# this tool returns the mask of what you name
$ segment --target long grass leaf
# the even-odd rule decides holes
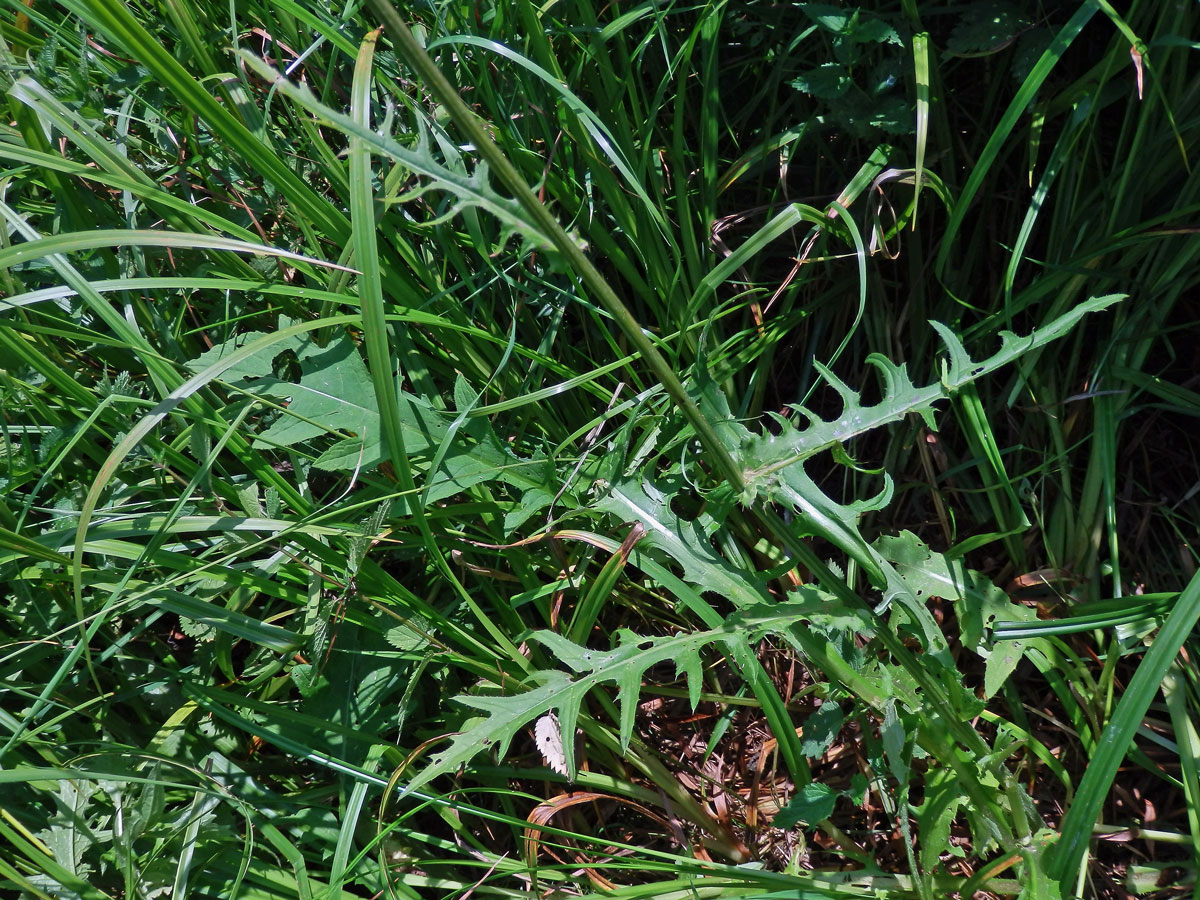
[[[1200,573],[1189,581],[1130,681],[1101,737],[1076,791],[1075,798],[1060,826],[1060,838],[1048,862],[1048,872],[1060,885],[1064,896],[1072,896],[1093,829],[1117,772],[1150,705],[1175,661],[1183,644],[1200,618]]]
[[[935,270],[939,277],[943,277],[952,252],[958,245],[955,239],[976,194],[980,189],[985,179],[991,175],[992,167],[1020,118],[1024,114],[1037,92],[1075,39],[1096,12],[1096,6],[1085,2],[1058,33],[1026,78],[992,133],[971,171],[959,197],[954,205],[950,218],[941,237],[941,244],[935,262]]]
[[[126,5],[105,0],[64,0],[64,5],[82,19],[111,34],[128,53],[147,67],[159,83],[212,128],[214,133],[254,169],[274,183],[295,206],[337,245],[344,245],[349,235],[349,225],[328,200],[322,197],[289,168],[275,149],[266,145],[209,93],[135,17]]]

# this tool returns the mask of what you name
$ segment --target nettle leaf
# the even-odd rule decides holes
[[[915,106],[909,103],[901,96],[885,96],[849,102],[833,112],[848,128],[858,134],[867,135],[878,129],[890,134],[907,134],[915,132]]]
[[[407,622],[390,627],[385,634],[385,638],[390,645],[404,652],[414,652],[425,649],[431,642],[430,632],[432,628],[431,624],[423,617],[415,616]]]
[[[180,629],[185,635],[203,643],[213,642],[219,634],[216,627],[208,623],[188,618],[179,618]]]
[[[902,40],[896,30],[882,19],[854,7],[844,7],[823,3],[807,2],[801,5],[802,10],[808,17],[822,28],[856,43],[890,43],[901,44]]]
[[[800,621],[823,612],[827,599],[813,590],[803,599],[774,604],[761,603],[734,613],[718,628],[685,634],[644,638],[624,629],[618,632],[618,645],[608,652],[581,646],[556,633],[544,630],[533,633],[529,639],[539,643],[570,672],[559,669],[537,671],[530,676],[531,688],[520,693],[502,696],[482,694],[457,696],[456,701],[485,714],[467,721],[446,750],[434,756],[409,784],[407,790],[416,790],[438,776],[452,773],[482,751],[494,748],[502,759],[516,734],[525,726],[552,711],[560,723],[565,767],[569,776],[575,771],[573,738],[581,707],[588,692],[602,685],[616,684],[621,747],[628,747],[632,737],[643,676],[650,667],[669,662],[674,665],[676,674],[687,679],[691,699],[698,700],[702,668],[701,651],[712,645],[752,647],[767,634],[785,632]]]
[[[881,19],[870,16],[864,16],[860,14],[854,28],[848,35],[851,40],[858,43],[884,43],[902,45],[903,41],[896,29]]]
[[[963,645],[985,659],[985,699],[991,698],[1012,673],[1031,643],[1027,640],[1006,640],[993,644],[990,639],[991,630],[996,621],[1032,621],[1037,619],[1036,610],[1011,601],[1005,592],[980,573],[968,569],[962,561],[934,552],[913,533],[904,532],[896,537],[882,537],[874,544],[881,554],[890,561],[911,592],[921,601],[933,596],[954,601]]]
[[[804,3],[801,8],[805,15],[825,30],[840,34],[847,29],[857,11],[823,3]]]
[[[960,55],[982,54],[999,50],[1031,24],[1029,18],[1015,6],[1003,0],[984,0],[971,4],[963,10],[962,18],[954,28],[947,42],[947,50]]]
[[[318,692],[329,688],[330,684],[329,679],[322,674],[319,667],[307,663],[294,665],[290,671],[291,680],[303,698],[307,699],[315,696]]]
[[[812,825],[828,819],[834,810],[839,793],[827,785],[813,782],[800,788],[787,806],[776,815],[772,821],[772,827],[784,829],[793,827],[798,824]]]
[[[844,67],[836,63],[826,63],[816,68],[808,70],[791,82],[791,86],[804,93],[826,100],[836,99],[844,95],[853,84],[850,74]]]

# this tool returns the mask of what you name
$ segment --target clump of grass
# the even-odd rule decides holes
[[[1186,8],[885,6],[653,5],[606,9],[443,3],[403,20],[384,2],[342,15],[298,3],[145,7],[73,0],[9,14],[3,26],[7,98],[0,333],[5,468],[0,485],[0,576],[6,584],[0,762],[7,783],[0,878],[22,896],[524,896],[537,893],[1065,897],[1184,884],[1196,874],[1195,684],[1187,642],[1198,614],[1190,454],[1167,439],[1197,408],[1181,331],[1191,323],[1193,191]],[[1153,866],[1090,842],[1125,826]]]

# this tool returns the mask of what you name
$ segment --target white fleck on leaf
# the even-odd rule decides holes
[[[552,712],[548,712],[539,718],[535,725],[535,740],[539,750],[547,766],[557,773],[565,776],[568,774],[564,752],[560,723],[556,715]]]

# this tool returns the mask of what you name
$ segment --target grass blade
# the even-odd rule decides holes
[[[1200,618],[1200,574],[1196,574],[1182,593],[1128,685],[1101,737],[1098,745],[1078,786],[1074,800],[1060,827],[1061,839],[1053,849],[1047,866],[1049,874],[1059,883],[1064,896],[1074,896],[1075,885],[1096,821],[1116,774],[1151,703],[1158,693],[1180,650]]]

